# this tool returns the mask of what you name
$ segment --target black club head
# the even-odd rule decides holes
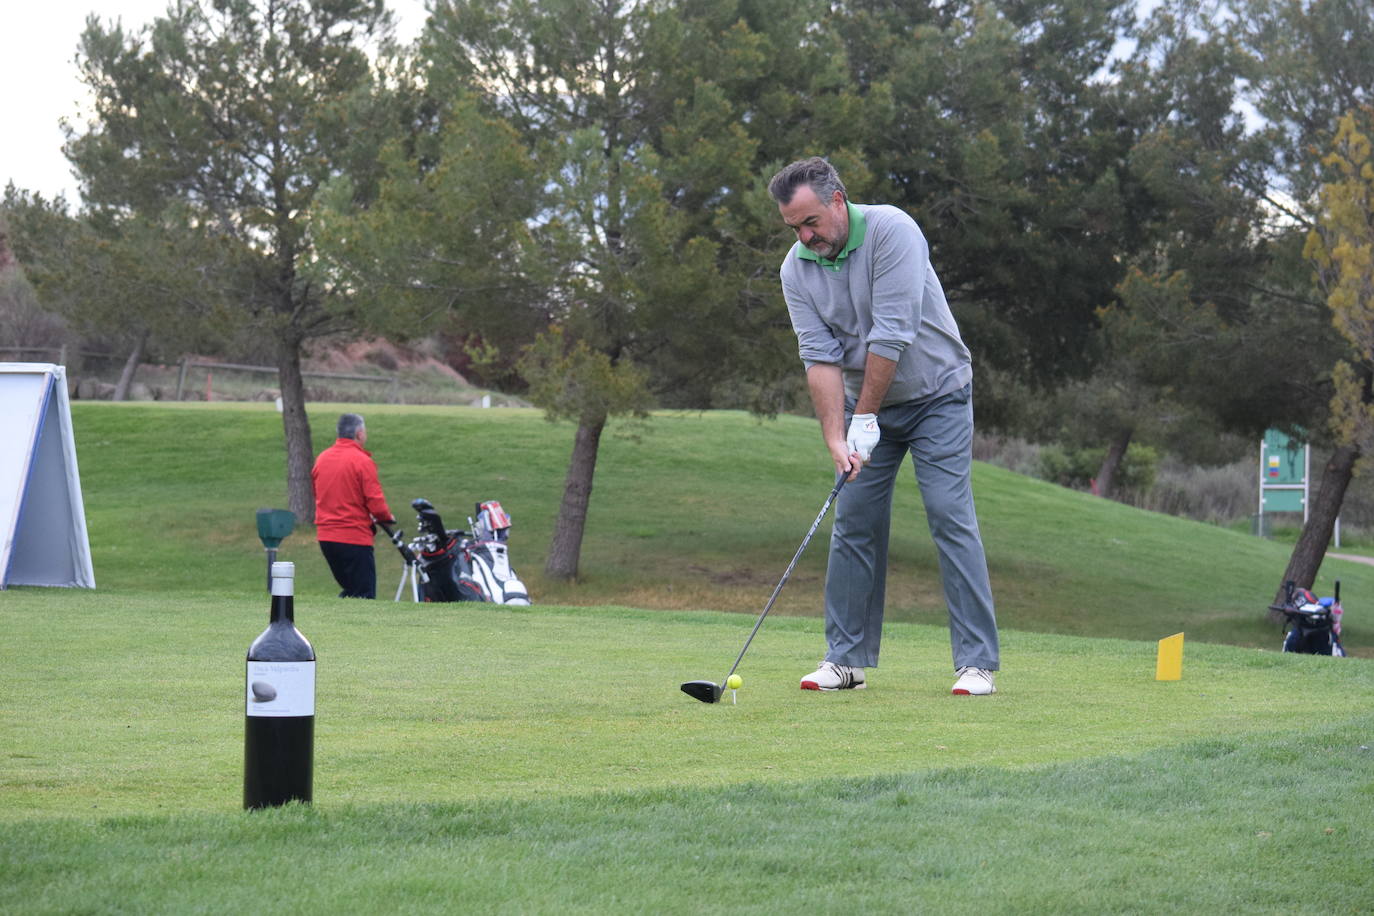
[[[704,703],[713,703],[718,702],[722,693],[722,687],[714,682],[702,680],[685,682],[681,686],[681,690],[688,695]]]

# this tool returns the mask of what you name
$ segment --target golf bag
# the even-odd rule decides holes
[[[507,542],[512,522],[498,502],[493,500],[476,504],[476,519],[468,518],[472,532],[445,528],[438,512],[426,499],[416,499],[411,503],[417,514],[418,535],[406,546],[399,532],[392,537],[416,576],[418,600],[430,602],[474,601],[513,605],[530,605],[528,591],[510,565]]]
[[[1343,610],[1340,604],[1340,580],[1335,583],[1334,597],[1316,597],[1310,590],[1296,587],[1293,581],[1285,582],[1285,601],[1282,609],[1286,619],[1282,651],[1289,652],[1344,657],[1345,653],[1340,641],[1341,621]]]

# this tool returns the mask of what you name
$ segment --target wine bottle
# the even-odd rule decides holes
[[[245,685],[246,720],[245,733],[244,805],[248,809],[280,805],[291,801],[312,802],[313,789],[313,759],[315,676],[315,649],[294,625],[294,563],[274,562],[271,568],[271,599],[269,625],[252,643],[247,653]]]

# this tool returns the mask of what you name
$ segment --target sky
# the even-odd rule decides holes
[[[74,119],[81,109],[85,94],[73,61],[87,15],[94,11],[105,21],[119,18],[132,31],[165,13],[170,0],[12,0],[0,16],[0,84],[5,94],[0,106],[0,189],[11,181],[21,189],[38,192],[48,199],[64,193],[70,205],[78,202],[77,184],[61,151],[64,138],[59,124],[62,118]],[[419,34],[425,19],[424,0],[389,0],[388,5],[395,15],[398,38],[407,41]]]

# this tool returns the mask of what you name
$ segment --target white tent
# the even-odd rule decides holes
[[[79,477],[64,366],[49,364],[0,362],[0,502],[0,590],[14,584],[95,588]]]

